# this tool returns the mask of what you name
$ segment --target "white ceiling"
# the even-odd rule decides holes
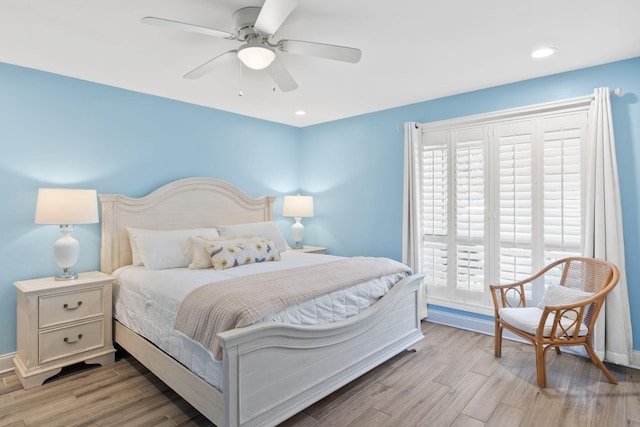
[[[199,80],[186,80],[182,75],[214,57],[238,46],[238,42],[142,24],[140,18],[151,15],[234,32],[232,13],[241,7],[262,5],[260,0],[0,0],[0,61],[287,124],[305,126],[450,95],[633,57],[640,56],[640,0],[326,0],[302,0],[276,34],[275,40],[286,38],[358,47],[363,51],[358,65],[284,53],[279,57],[300,86],[296,91],[285,93],[272,90],[273,83],[267,72],[244,69],[242,82],[243,96],[237,95],[241,87],[239,63],[219,68]],[[543,45],[557,46],[557,54],[547,60],[534,60],[529,57],[530,50]],[[307,110],[307,115],[301,117],[293,114],[298,109]]]

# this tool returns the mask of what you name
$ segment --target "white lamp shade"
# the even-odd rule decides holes
[[[297,195],[295,196],[284,196],[283,211],[283,216],[290,217],[313,217],[314,213],[313,196],[305,196]]]
[[[265,47],[258,42],[252,40],[245,45],[240,47],[237,54],[240,60],[248,67],[255,70],[261,70],[269,66],[275,59],[275,53],[271,50]]]
[[[46,224],[67,225],[98,223],[98,213],[97,194],[96,190],[74,189],[48,188],[41,188],[38,192],[35,220],[35,224]]]

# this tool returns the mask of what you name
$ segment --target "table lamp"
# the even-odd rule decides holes
[[[304,217],[314,217],[313,196],[305,196],[297,195],[295,196],[284,196],[283,211],[283,216],[295,218],[295,222],[292,226],[292,236],[295,243],[294,249],[302,249],[303,247],[302,243],[304,232],[304,227],[300,220]]]
[[[38,192],[35,220],[35,224],[52,224],[59,225],[62,237],[54,243],[54,255],[56,262],[63,270],[54,280],[72,280],[78,277],[71,269],[75,264],[79,255],[79,242],[70,235],[74,229],[74,225],[96,223],[98,222],[98,207],[96,190],[52,188],[41,188]]]

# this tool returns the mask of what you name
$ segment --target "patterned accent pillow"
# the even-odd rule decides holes
[[[216,243],[223,241],[228,241],[232,239],[238,240],[239,239],[244,239],[263,238],[259,235],[242,235],[244,236],[210,238],[206,236],[198,236],[189,238],[185,247],[185,256],[191,260],[191,262],[188,267],[191,269],[207,269],[212,268],[211,256],[207,250],[207,247]]]
[[[278,251],[274,242],[257,236],[256,238],[232,239],[218,241],[210,245],[205,248],[211,258],[211,263],[214,269],[221,270],[251,263],[271,261],[277,261],[281,259]]]

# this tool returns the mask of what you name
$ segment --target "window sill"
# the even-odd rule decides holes
[[[493,307],[489,307],[471,303],[466,303],[462,301],[457,301],[444,298],[440,297],[429,296],[427,290],[427,305],[434,305],[467,312],[473,313],[485,316],[494,316],[494,311]]]

